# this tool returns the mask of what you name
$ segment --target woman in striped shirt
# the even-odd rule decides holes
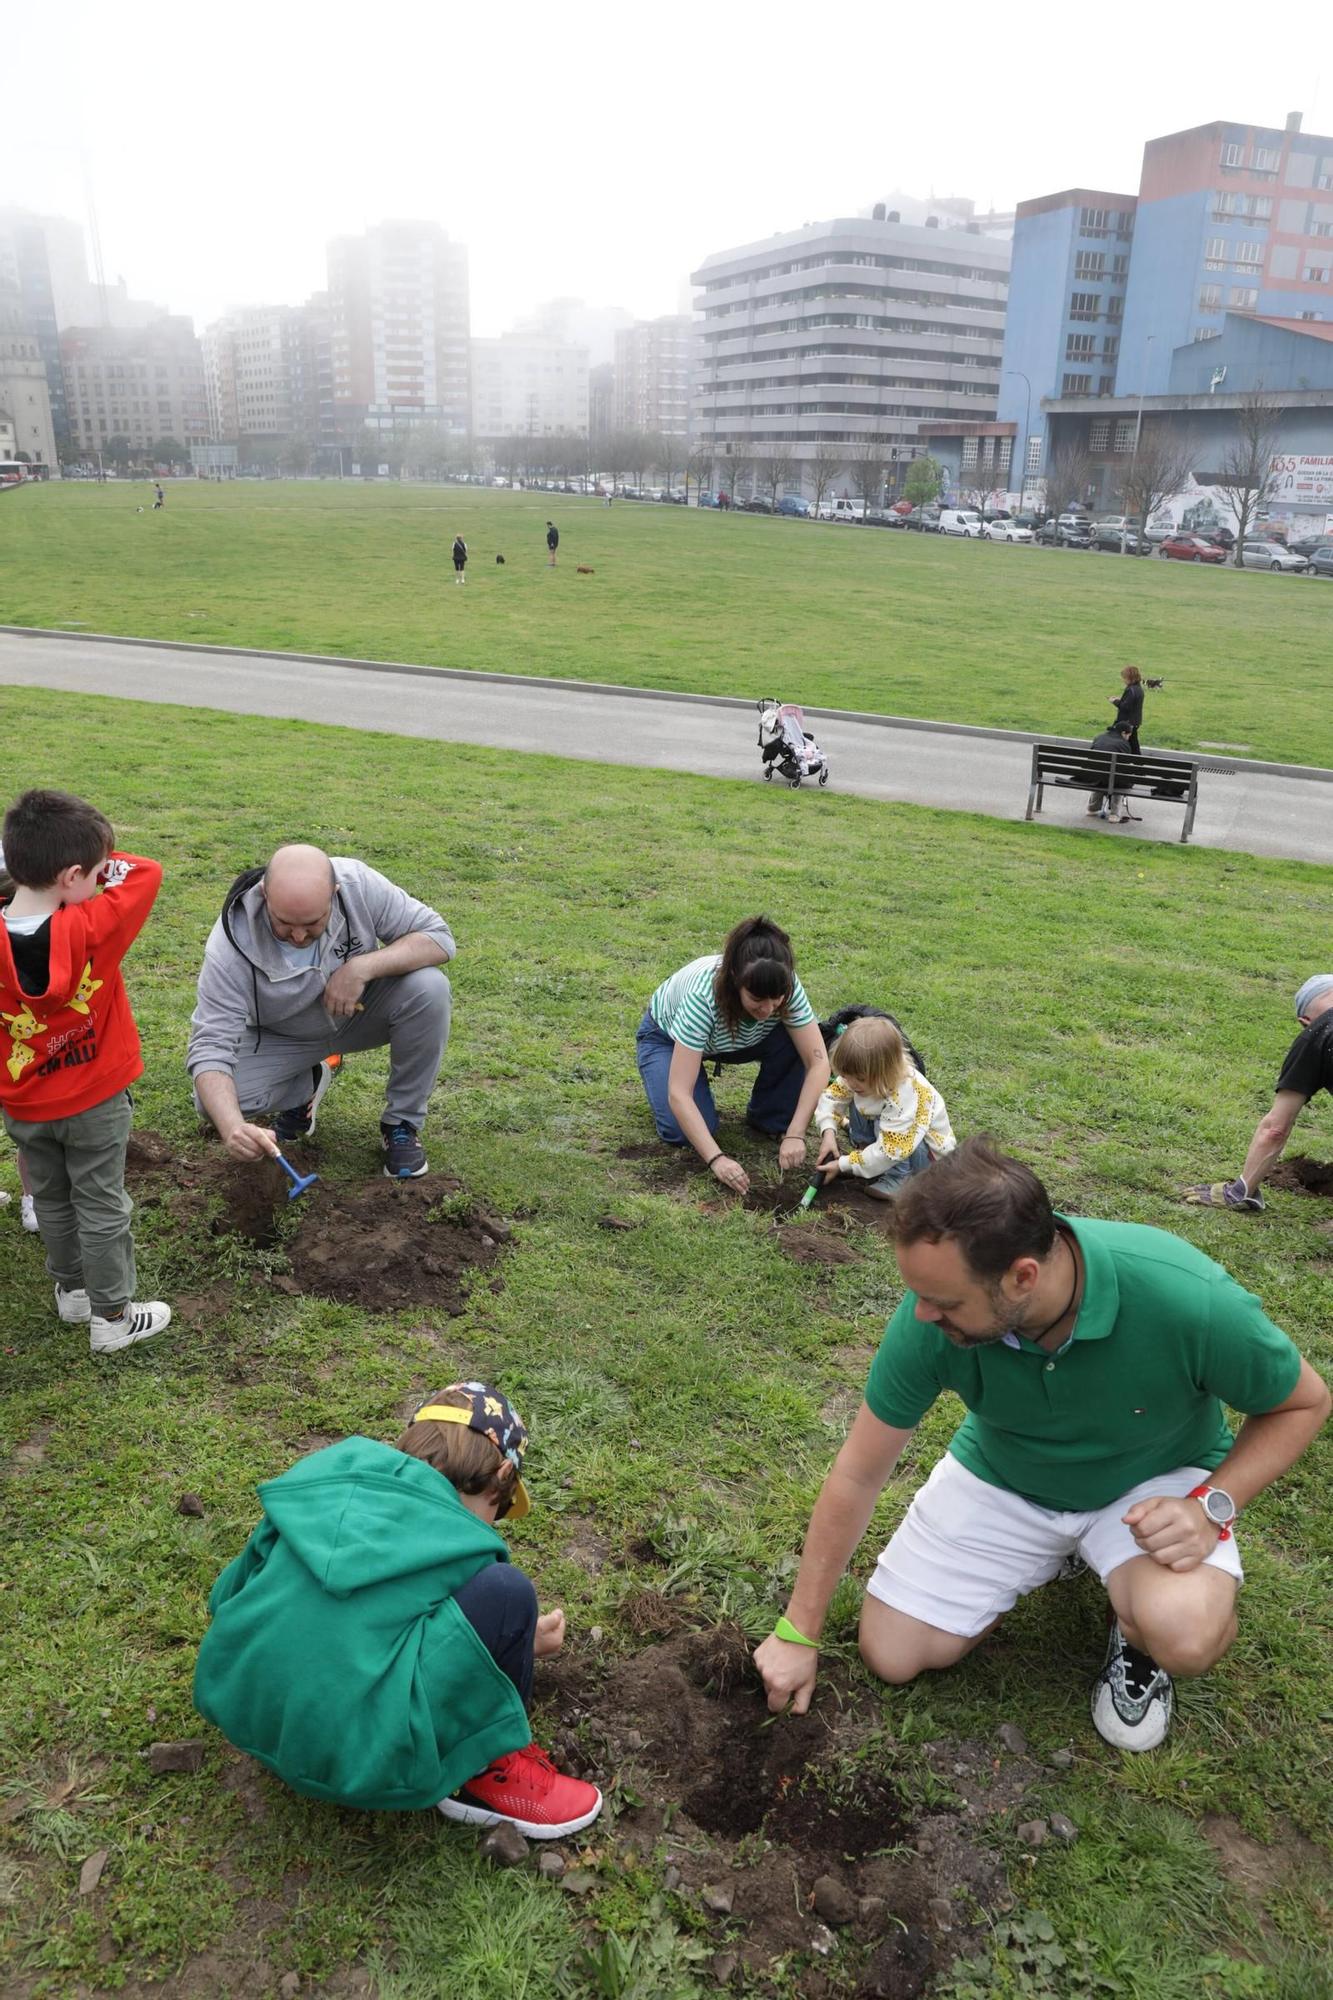
[[[743,1194],[750,1184],[743,1167],[715,1144],[719,1117],[704,1070],[705,1058],[726,1064],[757,1061],[760,1067],[745,1115],[753,1128],[779,1137],[779,1166],[784,1170],[801,1165],[806,1157],[806,1132],[830,1074],[828,1058],[814,1013],[796,974],[789,936],[763,915],[744,919],[729,933],[722,952],[695,959],[662,983],[653,994],[637,1033],[637,1063],[659,1136],[671,1145],[690,1144],[721,1183]]]

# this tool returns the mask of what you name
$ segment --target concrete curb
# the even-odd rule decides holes
[[[216,657],[316,664],[351,671],[488,683],[509,687],[543,688],[580,696],[660,701],[733,710],[757,711],[756,701],[734,696],[701,694],[553,677],[530,676],[300,652],[224,646],[52,628],[33,628],[0,623],[0,632],[22,637],[138,647]],[[829,708],[805,707],[805,713],[812,718],[895,730],[986,739],[1017,746],[1046,742],[1085,747],[1087,741],[1040,733]],[[1263,773],[1291,779],[1333,784],[1333,769],[1254,760],[1217,750],[1192,756],[1192,761],[1235,766],[1238,774]],[[1168,751],[1157,754],[1187,756],[1193,753]]]

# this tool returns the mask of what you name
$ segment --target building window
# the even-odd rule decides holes
[[[1244,266],[1262,266],[1264,256],[1263,245],[1258,243],[1239,243],[1234,248],[1234,260],[1236,264]]]
[[[1253,157],[1252,170],[1261,173],[1276,173],[1280,160],[1280,152],[1273,149],[1256,149]]]
[[[1115,379],[1113,375],[1102,375],[1099,379],[1097,394],[1101,397],[1108,397],[1114,395]]]
[[[1228,291],[1227,300],[1229,310],[1250,311],[1257,309],[1258,288],[1234,287]]]
[[[1092,422],[1089,432],[1089,449],[1094,453],[1105,453],[1109,447],[1111,427],[1109,419],[1099,419]]]
[[[1241,144],[1229,143],[1222,146],[1220,163],[1223,168],[1237,169],[1244,164],[1244,149]]]
[[[1076,258],[1075,269],[1075,277],[1079,280],[1099,280],[1104,276],[1105,254],[1100,252],[1079,252]]]
[[[1097,293],[1075,292],[1071,296],[1069,318],[1076,320],[1092,320],[1098,318],[1099,306],[1099,297]]]
[[[1228,255],[1228,246],[1224,237],[1207,240],[1205,247],[1205,267],[1210,270],[1224,268]]]
[[[1215,327],[1201,326],[1194,330],[1193,339],[1196,343],[1220,337],[1220,329]]]
[[[961,469],[966,470],[975,469],[978,461],[978,440],[975,436],[963,439],[961,458]]]
[[[1103,209],[1084,206],[1081,210],[1080,224],[1082,231],[1105,232],[1109,226],[1110,212]]]
[[[1040,469],[1042,452],[1042,441],[1040,435],[1029,436],[1027,447],[1026,462],[1026,471],[1029,475],[1037,473]]]
[[[1221,309],[1221,301],[1222,291],[1220,285],[1212,284],[1207,284],[1201,287],[1198,298],[1198,309],[1207,312],[1214,312]]]
[[[1328,283],[1330,276],[1330,266],[1309,265],[1304,270],[1303,277],[1305,282]]]
[[[1303,321],[1322,321],[1323,317],[1322,313],[1315,311],[1303,311],[1300,316]]]
[[[1114,450],[1118,453],[1132,452],[1135,437],[1136,423],[1135,419],[1121,419],[1116,422],[1114,437]]]
[[[1069,397],[1083,396],[1089,394],[1091,389],[1091,374],[1067,373],[1063,377],[1061,395]]]
[[[1091,355],[1095,347],[1095,335],[1080,333],[1067,336],[1066,359],[1081,359]]]

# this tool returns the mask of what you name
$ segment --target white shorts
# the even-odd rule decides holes
[[[1185,1496],[1209,1477],[1204,1468],[1182,1467],[1136,1485],[1102,1509],[1074,1512],[1048,1510],[977,1477],[946,1452],[914,1498],[906,1516],[881,1555],[866,1588],[871,1596],[915,1619],[959,1637],[975,1637],[1027,1593],[1052,1579],[1070,1554],[1079,1553],[1104,1582],[1121,1564],[1143,1554],[1121,1517],[1136,1500],[1159,1495]],[[1234,1536],[1220,1541],[1204,1561],[1241,1581],[1243,1573]]]

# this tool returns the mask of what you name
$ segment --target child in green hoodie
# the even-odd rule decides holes
[[[565,1633],[561,1609],[539,1614],[534,1585],[513,1565],[495,1522],[526,1515],[531,1505],[521,1474],[527,1432],[507,1399],[494,1387],[471,1381],[454,1384],[420,1407],[394,1446],[357,1436],[310,1455],[259,1489],[265,1516],[209,1595],[212,1623],[200,1646],[194,1686],[195,1706],[232,1742],[306,1795],[366,1810],[438,1808],[446,1817],[483,1827],[507,1820],[532,1839],[562,1838],[592,1823],[603,1804],[598,1788],[559,1773],[532,1740],[527,1718],[534,1659],[558,1651]]]

